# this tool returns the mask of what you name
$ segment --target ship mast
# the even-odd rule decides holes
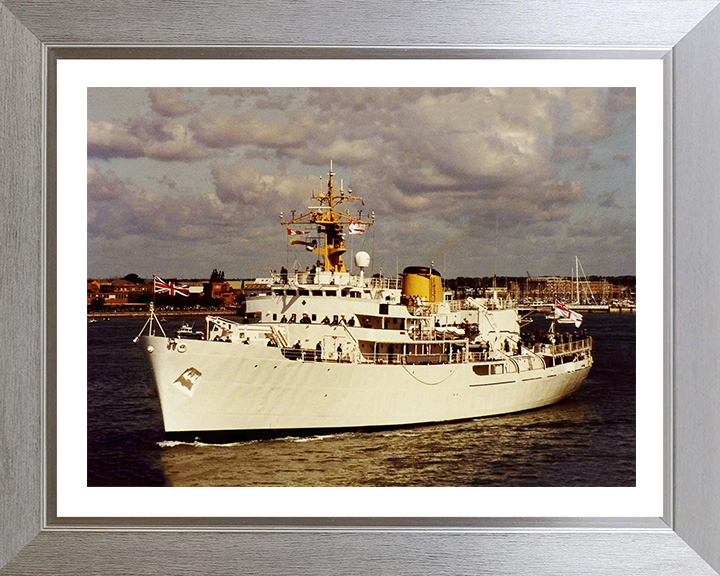
[[[321,237],[321,242],[308,242],[300,240],[293,240],[291,244],[303,244],[312,252],[319,254],[322,258],[325,271],[334,272],[347,272],[343,260],[343,255],[346,251],[345,234],[345,227],[350,225],[369,226],[374,223],[374,211],[370,220],[362,220],[360,216],[356,217],[350,215],[347,211],[343,211],[336,208],[345,203],[359,200],[363,201],[362,197],[353,195],[351,190],[345,191],[341,187],[338,195],[334,188],[334,174],[331,161],[328,176],[328,186],[326,194],[320,193],[312,198],[318,202],[319,206],[309,206],[309,212],[285,221],[281,212],[280,223],[284,226],[298,226],[304,229],[314,225]]]

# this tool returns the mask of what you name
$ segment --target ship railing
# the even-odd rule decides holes
[[[304,349],[299,349],[292,347],[282,347],[281,352],[284,357],[291,360],[299,360],[307,362],[321,362],[322,360],[320,351]]]
[[[469,362],[474,363],[488,361],[488,356],[483,352],[469,352],[467,356]]]
[[[407,365],[450,364],[460,364],[470,361],[471,355],[462,350],[451,353],[406,354],[392,353],[380,353],[358,354],[354,356],[354,361],[358,363],[386,365]],[[297,360],[305,362],[319,362],[337,363],[337,359],[323,359],[322,351],[290,347],[280,347],[281,352],[284,357],[290,360]],[[353,362],[352,355],[343,355],[342,363]]]
[[[424,317],[428,317],[433,314],[437,314],[439,310],[439,303],[429,302],[421,301],[423,302],[417,303],[410,302],[407,305],[408,312],[413,316],[419,318]]]
[[[407,334],[411,339],[421,341],[443,341],[453,343],[457,343],[462,340],[473,340],[478,334],[478,326],[476,323],[470,324],[449,324],[436,326],[432,324],[432,318],[430,318],[431,324],[423,326],[412,326],[407,329]]]
[[[501,363],[506,364],[507,358],[499,358],[496,356],[496,352],[490,352],[490,354],[486,354],[483,352],[471,352],[466,355],[468,362],[475,363],[483,362],[486,363],[494,363],[492,364]]]
[[[402,278],[378,277],[373,277],[369,279],[370,281],[370,287],[376,289],[402,289]]]
[[[546,343],[536,344],[533,347],[533,353],[552,356],[561,356],[578,352],[587,351],[591,350],[593,341],[592,337],[586,337],[584,339],[556,345]]]
[[[463,310],[470,310],[485,309],[485,305],[481,303],[472,298],[467,298],[460,300],[452,300],[448,301],[451,312],[455,312]]]
[[[273,273],[273,282],[276,283],[286,285],[294,285],[317,284],[318,283],[318,274],[313,271],[302,271],[300,272],[296,272],[284,274],[282,273]]]
[[[450,310],[453,312],[463,310],[502,310],[514,307],[514,302],[510,301],[489,298],[487,299],[481,299],[473,297],[469,297],[459,300],[449,300]]]
[[[525,346],[523,350],[529,353],[518,356],[512,356],[507,354],[500,350],[493,351],[489,355],[482,352],[472,352],[468,354],[468,362],[475,364],[476,363],[491,364],[495,365],[500,364],[504,365],[503,373],[513,373],[529,371],[546,368],[546,363],[542,357],[533,353]]]
[[[374,364],[390,365],[394,364],[413,365],[438,364],[456,364],[465,362],[467,355],[463,350],[451,353],[430,353],[424,354],[420,353],[412,354],[386,353],[377,353],[363,354],[362,357],[366,362]]]
[[[539,368],[544,369],[548,366],[545,360],[541,355],[537,353],[532,349],[528,347],[523,344],[521,349],[527,351],[527,354],[529,366],[529,370],[534,370],[532,359],[531,358],[538,360],[540,364]]]
[[[354,276],[347,272],[329,272],[317,270],[309,270],[284,273],[272,272],[272,283],[292,286],[313,285],[361,286],[362,282],[358,276]]]

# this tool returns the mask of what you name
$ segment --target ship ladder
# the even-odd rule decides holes
[[[360,346],[358,341],[349,329],[346,324],[341,324],[345,332],[353,343],[354,345],[354,349],[349,352],[354,353],[349,356],[354,359],[356,363],[363,357],[360,351]]]
[[[271,325],[271,332],[276,344],[280,348],[289,348],[287,341],[285,337],[279,329]]]

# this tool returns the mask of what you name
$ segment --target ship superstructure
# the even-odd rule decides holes
[[[374,224],[374,213],[367,220],[340,209],[343,204],[362,200],[348,191],[336,191],[331,167],[327,192],[314,195],[308,213],[280,220],[294,241],[316,255],[316,262],[304,270],[282,270],[256,280],[246,298],[246,317],[240,322],[217,316],[208,316],[202,339],[162,335],[142,336],[142,344],[152,366],[159,393],[166,432],[171,436],[208,437],[220,433],[279,434],[370,427],[386,427],[464,419],[530,409],[554,403],[572,394],[581,384],[592,366],[592,339],[581,334],[572,341],[563,341],[553,333],[536,340],[523,340],[520,314],[512,303],[493,297],[456,299],[443,289],[441,275],[432,265],[408,267],[397,279],[365,274],[371,258],[364,250],[354,255],[360,274],[349,273],[344,262],[347,230],[365,230]]]

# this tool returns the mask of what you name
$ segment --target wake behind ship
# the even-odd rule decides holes
[[[245,324],[208,315],[204,332],[192,335],[182,331],[173,336],[155,334],[156,319],[151,307],[149,334],[140,338],[156,380],[167,437],[208,439],[238,433],[257,437],[374,427],[390,427],[457,420],[521,411],[557,403],[578,389],[592,366],[592,338],[582,337],[566,343],[552,334],[538,342],[523,342],[521,332],[522,319],[513,303],[493,297],[456,299],[443,289],[440,274],[431,266],[407,267],[399,278],[364,277],[371,260],[366,251],[355,254],[357,275],[347,271],[343,259],[346,251],[345,234],[363,234],[374,222],[374,213],[365,221],[340,207],[362,199],[348,191],[335,191],[331,166],[327,192],[313,195],[309,212],[281,223],[296,245],[304,245],[317,259],[316,265],[304,271],[272,273],[269,278],[258,278],[246,300]]]

